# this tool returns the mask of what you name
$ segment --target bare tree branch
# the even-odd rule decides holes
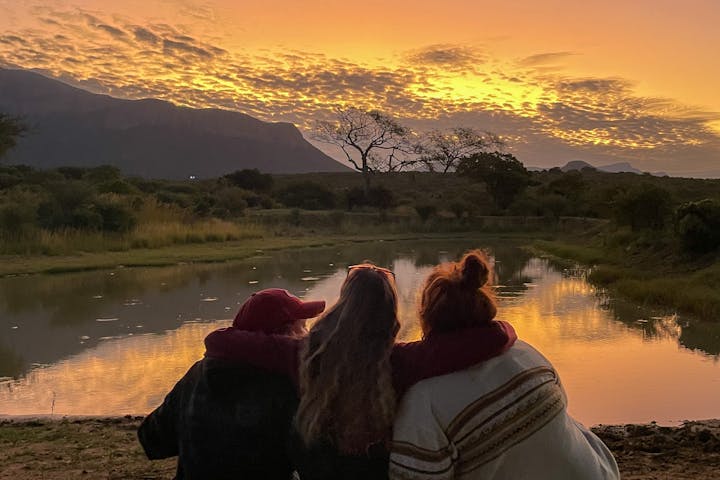
[[[342,149],[349,163],[357,170],[363,173],[366,190],[369,190],[370,179],[368,175],[375,171],[397,171],[413,163],[409,158],[398,159],[398,155],[402,153],[407,155],[414,154],[414,149],[408,140],[410,130],[403,126],[390,116],[378,111],[365,111],[353,107],[345,108],[339,107],[335,109],[336,117],[335,121],[322,121],[316,122],[313,136],[314,140],[334,145]]]
[[[419,155],[418,162],[424,165],[430,172],[441,171],[445,173],[456,169],[460,160],[483,152],[503,150],[504,144],[500,137],[491,132],[464,127],[457,127],[446,131],[434,130],[428,132],[422,140],[414,145],[414,152]]]

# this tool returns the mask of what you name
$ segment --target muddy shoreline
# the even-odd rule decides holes
[[[56,417],[52,418],[14,417],[0,417],[0,479],[28,480],[35,479],[56,480],[67,479],[173,479],[175,467],[175,459],[151,462],[146,459],[136,438],[136,430],[142,418],[138,416],[120,417]],[[667,427],[654,424],[597,426],[592,429],[614,452],[624,480],[720,479],[720,420],[689,421],[678,427]]]

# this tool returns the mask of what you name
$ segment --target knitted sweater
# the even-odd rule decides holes
[[[394,436],[391,448],[390,478],[394,480],[473,480],[477,479],[510,480],[532,479],[537,480],[615,480],[620,478],[615,459],[602,441],[567,414],[567,396],[555,370],[548,360],[527,343],[518,340],[506,353],[464,371],[426,380],[412,387],[402,400],[394,426]]]

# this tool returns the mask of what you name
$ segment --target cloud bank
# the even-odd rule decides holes
[[[238,110],[264,120],[293,122],[307,131],[314,120],[327,117],[337,104],[384,110],[417,129],[464,125],[493,131],[506,138],[513,152],[528,165],[553,166],[577,159],[600,163],[629,161],[644,170],[683,173],[708,173],[715,164],[720,171],[720,134],[709,126],[719,115],[682,106],[668,99],[642,97],[634,94],[632,82],[621,78],[570,78],[562,75],[562,63],[576,51],[540,52],[524,58],[501,59],[486,49],[470,45],[440,44],[398,53],[387,61],[369,64],[307,51],[277,49],[260,53],[233,52],[185,27],[156,23],[145,24],[94,12],[45,8],[38,12],[39,28],[26,28],[0,34],[0,66],[34,69],[92,91],[127,98],[154,97],[193,107],[214,107]],[[191,12],[207,20],[215,13],[201,8]]]

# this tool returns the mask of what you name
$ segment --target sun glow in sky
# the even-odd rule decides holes
[[[463,125],[493,131],[513,140],[509,148],[528,165],[551,166],[579,158],[599,165],[627,160],[643,170],[720,176],[720,62],[716,53],[720,43],[720,2],[709,0],[657,0],[576,2],[572,0],[497,2],[463,0],[367,1],[349,6],[347,2],[272,0],[242,3],[234,0],[0,0],[0,66],[34,69],[92,91],[127,98],[156,97],[184,105],[235,109],[267,121],[291,121],[307,133],[314,120],[327,117],[336,104],[383,109],[417,130]]]

